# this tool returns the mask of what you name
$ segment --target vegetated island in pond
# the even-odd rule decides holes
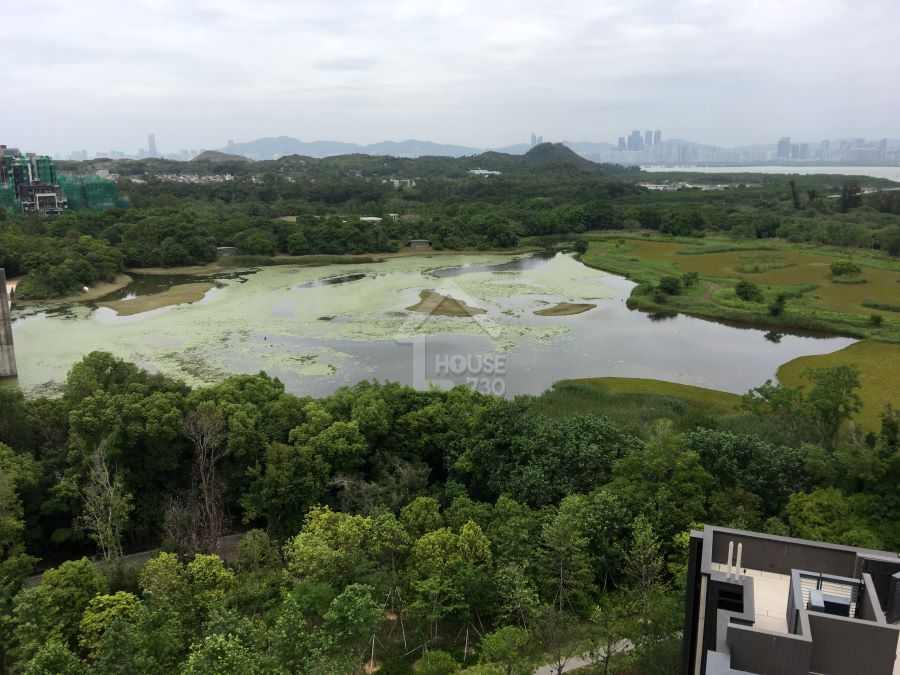
[[[193,303],[201,300],[214,284],[205,282],[174,285],[163,292],[141,296],[131,299],[123,299],[99,303],[100,305],[115,310],[119,316],[129,316],[164,307],[173,305]]]
[[[534,315],[545,316],[565,316],[581,314],[590,310],[596,308],[597,304],[585,303],[571,303],[563,302],[554,306],[534,311]]]
[[[473,316],[486,313],[485,309],[468,306],[465,301],[456,299],[450,296],[443,295],[433,290],[422,290],[420,294],[420,300],[417,304],[407,307],[408,311],[418,312],[433,315],[457,317]]]

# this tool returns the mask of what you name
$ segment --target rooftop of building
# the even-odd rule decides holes
[[[695,626],[702,639],[695,647],[694,663],[705,661],[705,669],[693,672],[718,675],[738,672],[801,675],[812,672],[842,674],[863,672],[900,675],[900,553],[805,540],[712,526],[691,533],[698,550],[699,607]]]

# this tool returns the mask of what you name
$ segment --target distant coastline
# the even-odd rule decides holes
[[[649,172],[692,173],[715,173],[730,174],[741,173],[796,174],[800,175],[815,174],[825,174],[867,176],[900,182],[900,165],[882,165],[808,163],[793,165],[789,165],[773,163],[733,164],[718,164],[705,163],[693,165],[641,165],[641,170]]]

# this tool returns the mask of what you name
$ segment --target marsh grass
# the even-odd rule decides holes
[[[800,357],[781,366],[777,372],[778,380],[788,386],[804,387],[809,385],[803,374],[809,369],[828,368],[844,365],[855,365],[860,371],[862,388],[860,394],[864,407],[857,420],[865,431],[876,431],[880,429],[880,416],[886,404],[890,403],[896,408],[900,408],[900,345],[870,340],[865,340],[833,353],[825,355]]]
[[[658,380],[610,377],[567,380],[559,382],[541,396],[534,399],[533,407],[534,413],[557,417],[563,417],[576,414],[596,414],[606,416],[638,435],[643,435],[652,423],[663,418],[672,420],[678,429],[687,429],[697,424],[715,425],[716,419],[738,414],[741,397],[731,393]]]
[[[869,337],[900,342],[900,320],[888,316],[880,326],[873,325],[869,319],[872,309],[896,305],[900,275],[900,262],[871,251],[853,258],[863,270],[865,283],[836,283],[831,274],[831,263],[846,258],[848,251],[833,247],[817,247],[777,240],[764,246],[749,242],[745,246],[730,240],[715,239],[689,240],[655,236],[623,239],[616,236],[589,236],[590,246],[582,261],[587,265],[625,276],[641,285],[632,292],[628,306],[647,311],[676,311],[691,315],[776,329],[834,333],[855,337]],[[655,287],[663,276],[680,276],[691,271],[699,274],[702,282],[680,295],[671,297],[663,304],[647,289]],[[733,288],[741,278],[751,280],[764,290],[764,302],[744,303],[735,298]],[[789,299],[783,315],[772,317],[767,306],[782,293]]]

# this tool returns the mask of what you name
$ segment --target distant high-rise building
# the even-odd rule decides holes
[[[652,147],[653,143],[653,132],[650,130],[646,130],[644,137],[644,146],[647,148]]]
[[[532,148],[533,147],[537,144],[537,138],[536,134],[532,131],[531,136],[530,144]]]
[[[778,142],[776,156],[779,159],[790,159],[792,150],[791,137],[782,137]]]
[[[624,137],[619,137],[618,140],[618,144],[617,149],[621,151],[625,151],[627,149],[626,138]]]
[[[639,151],[643,150],[643,138],[640,130],[633,130],[628,138],[627,146],[629,151]]]
[[[150,133],[148,136],[148,145],[147,152],[150,157],[157,157],[158,153],[156,143],[155,133]]]
[[[653,145],[656,146],[660,145],[661,141],[661,130],[656,130],[654,131],[653,140]]]

